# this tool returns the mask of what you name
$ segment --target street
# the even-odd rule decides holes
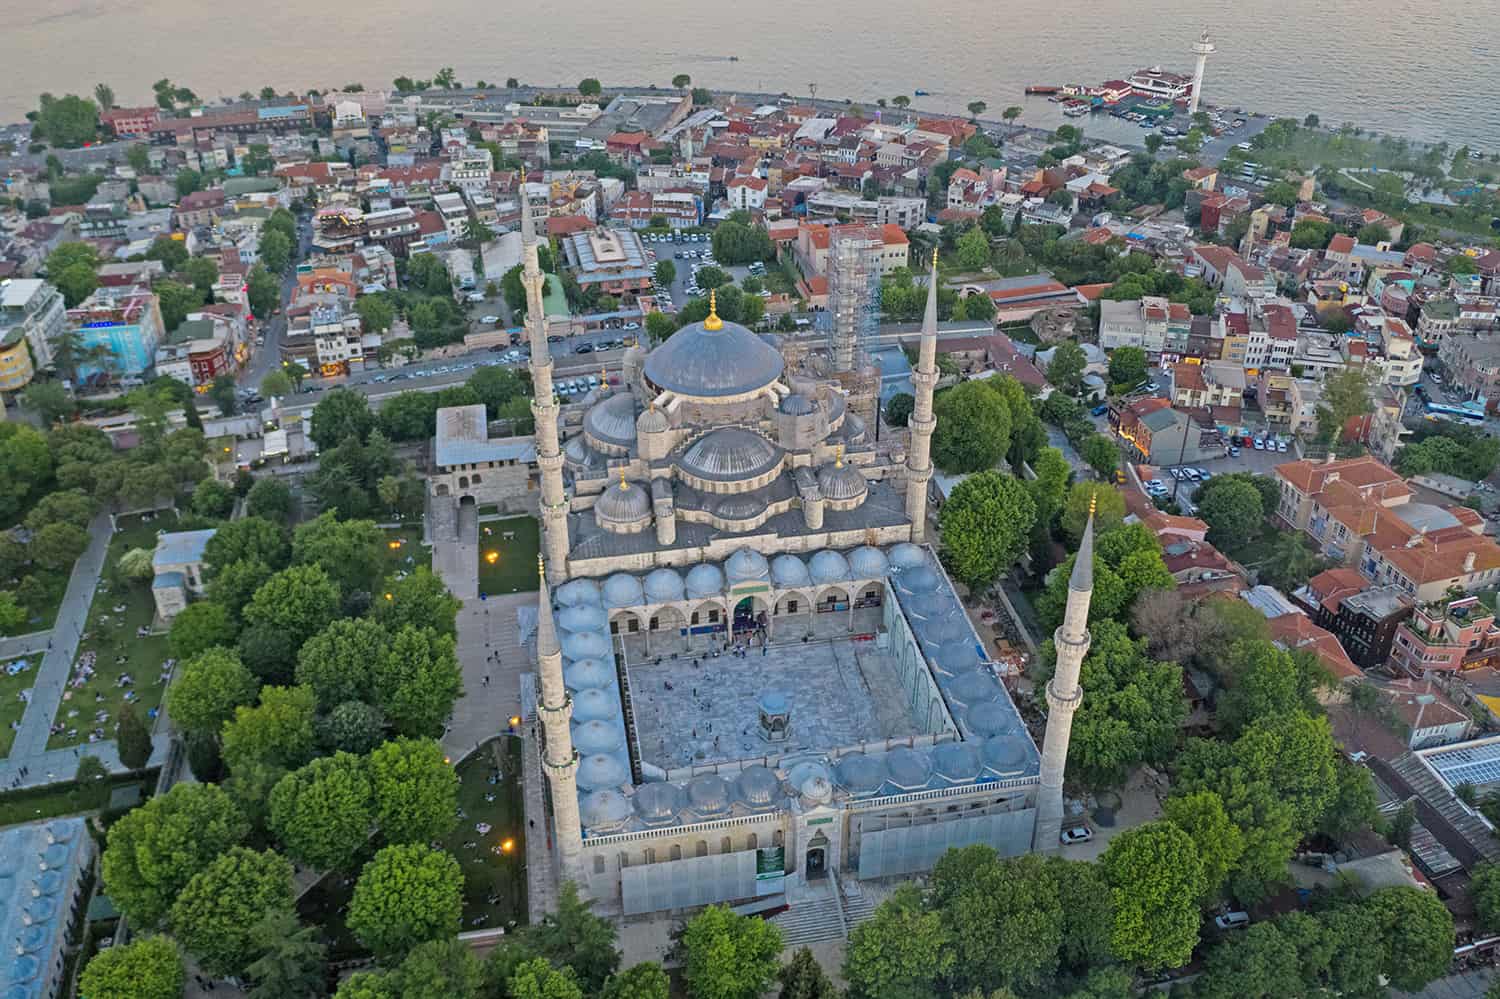
[[[269,317],[257,317],[262,323],[262,334],[265,342],[255,347],[249,362],[239,373],[238,381],[241,386],[257,390],[261,382],[270,372],[279,366],[281,341],[285,334],[287,321],[286,310],[296,286],[296,275],[295,264],[307,256],[310,246],[310,228],[305,228],[299,219],[298,230],[298,241],[294,263],[282,278],[279,302],[279,313]]]

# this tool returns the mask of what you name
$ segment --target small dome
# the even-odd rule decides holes
[[[742,493],[728,496],[721,500],[715,507],[715,513],[722,518],[728,520],[748,520],[761,514],[766,508],[765,502],[753,493]]]
[[[862,472],[851,464],[830,464],[822,467],[818,472],[817,479],[820,491],[825,499],[836,501],[852,500],[865,494],[869,487]]]
[[[734,791],[736,800],[746,807],[761,809],[771,806],[781,791],[781,783],[773,771],[764,766],[751,766],[742,771],[734,781]]]
[[[561,637],[562,652],[567,659],[574,661],[592,658],[603,659],[612,655],[612,641],[598,632],[567,633]]]
[[[889,558],[892,568],[901,569],[909,569],[927,564],[927,557],[922,548],[909,542],[904,542],[891,547],[889,554]]]
[[[563,606],[590,605],[601,605],[602,601],[597,580],[581,578],[569,581],[556,589],[555,594],[558,603]]]
[[[982,750],[982,757],[985,766],[1000,776],[1005,777],[1019,776],[1024,772],[1029,755],[1027,740],[1019,735],[998,735],[985,740]]]
[[[932,593],[939,588],[941,580],[937,573],[930,566],[922,565],[902,572],[897,578],[896,585],[905,592],[915,594]]]
[[[930,653],[934,666],[940,671],[953,675],[973,669],[978,665],[980,658],[972,641],[958,640],[940,644]]]
[[[573,742],[579,753],[587,755],[614,753],[623,746],[623,739],[619,729],[614,723],[598,720],[593,720],[573,725]]]
[[[637,816],[648,825],[663,825],[675,822],[679,813],[685,806],[685,795],[677,785],[663,782],[650,782],[637,787],[634,794],[634,806]]]
[[[773,581],[777,586],[785,588],[808,585],[810,577],[807,567],[803,561],[792,554],[783,554],[776,557],[771,563],[770,571]]]
[[[636,415],[634,409],[635,404],[633,396],[626,391],[609,396],[588,409],[584,422],[585,431],[591,436],[606,443],[622,447],[629,447],[635,443]]]
[[[816,412],[816,406],[809,398],[799,393],[791,393],[782,400],[779,409],[784,414],[794,416],[810,415]]]
[[[965,639],[971,634],[966,620],[961,614],[953,613],[946,616],[924,619],[916,625],[916,629],[924,642],[936,648],[946,643]]]
[[[615,608],[639,606],[645,602],[643,587],[639,579],[629,573],[617,573],[607,578],[603,587],[603,596],[608,607]]]
[[[607,488],[597,501],[594,508],[595,518],[601,526],[612,525],[633,525],[650,518],[652,506],[649,490],[644,486],[617,480]]]
[[[681,576],[674,569],[664,567],[654,570],[646,576],[643,588],[648,602],[657,603],[681,600],[684,594],[684,584]]]
[[[809,568],[812,579],[819,584],[843,581],[850,578],[849,565],[843,555],[831,549],[818,551],[811,559]]]
[[[819,775],[812,775],[797,786],[801,796],[807,803],[815,805],[829,802],[832,797],[833,788],[831,782],[827,776]]]
[[[586,791],[594,791],[605,788],[617,788],[630,782],[630,771],[617,755],[596,754],[585,757],[580,761],[576,776],[577,785]]]
[[[884,576],[888,568],[888,560],[880,550],[871,546],[862,546],[851,552],[848,557],[851,572],[856,579],[876,579]]]
[[[1001,735],[1011,735],[1019,732],[1019,723],[1013,714],[1009,705],[998,699],[977,703],[969,708],[964,717],[971,731],[978,737],[985,738]]]
[[[580,691],[573,697],[573,718],[581,722],[612,719],[620,715],[620,703],[613,692],[595,688]]]
[[[765,691],[759,696],[758,707],[761,712],[768,715],[786,714],[789,710],[789,702],[787,696],[782,691]]]
[[[951,614],[953,608],[951,602],[936,594],[929,593],[917,595],[904,595],[900,602],[910,619],[928,620],[943,617]]]
[[[977,670],[961,674],[945,687],[950,697],[964,705],[975,706],[998,698],[998,692],[994,680]]]
[[[886,781],[886,770],[881,760],[859,753],[854,753],[840,759],[835,768],[839,784],[854,793],[871,793],[879,789]]]
[[[844,435],[846,439],[857,442],[862,440],[866,433],[866,424],[862,417],[853,412],[849,412],[846,416],[843,428]]]
[[[596,631],[607,627],[608,619],[607,614],[603,608],[596,605],[577,605],[563,608],[557,616],[557,623],[564,631],[571,632]]]
[[[642,412],[636,421],[636,429],[638,434],[664,433],[669,429],[670,425],[666,415],[660,410],[652,406]]]
[[[982,765],[979,752],[970,744],[959,742],[948,742],[936,746],[931,753],[933,765],[935,772],[949,781],[959,783],[975,780],[979,775]]]
[[[782,461],[783,453],[779,447],[758,433],[742,427],[727,426],[711,430],[691,444],[677,461],[678,466],[688,474],[701,479],[720,481],[736,481],[758,477],[774,469]]]
[[[717,565],[710,563],[700,563],[692,568],[687,575],[686,589],[689,598],[698,598],[720,595],[725,589],[723,573]]]
[[[580,811],[584,827],[599,829],[610,829],[622,825],[630,818],[632,811],[630,804],[620,792],[613,788],[605,788],[588,794],[583,800]]]
[[[582,659],[565,669],[564,674],[565,685],[571,690],[580,691],[612,688],[617,679],[615,669],[600,659]]]
[[[898,788],[909,791],[924,787],[930,781],[932,774],[932,762],[926,754],[907,747],[899,747],[886,753],[885,764],[890,782]]]
[[[730,808],[729,785],[724,778],[715,774],[702,774],[691,779],[687,785],[688,807],[700,816],[716,815],[728,812]]]
[[[732,554],[725,564],[724,569],[727,580],[731,586],[741,582],[766,580],[769,576],[769,565],[764,555],[749,548],[741,548]]]

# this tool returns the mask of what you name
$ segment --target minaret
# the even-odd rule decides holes
[[[915,392],[913,411],[908,422],[910,434],[906,474],[906,513],[912,524],[911,541],[921,543],[925,536],[928,483],[932,475],[930,456],[932,436],[936,423],[933,413],[933,396],[938,377],[936,362],[937,346],[937,307],[938,289],[937,250],[933,249],[929,290],[921,336],[918,364],[911,376]]]
[[[538,567],[540,576],[537,641],[537,662],[540,685],[539,710],[544,732],[542,764],[551,792],[555,834],[560,862],[560,880],[571,880],[582,886],[581,842],[582,838],[576,782],[578,757],[572,745],[570,723],[573,707],[563,679],[562,654],[556,631],[545,563],[539,554]]]
[[[1207,57],[1217,50],[1211,41],[1208,30],[1204,29],[1198,41],[1194,44],[1193,49],[1196,56],[1196,64],[1188,113],[1190,117],[1198,112]]]
[[[527,325],[531,351],[529,366],[533,384],[534,433],[541,476],[540,506],[544,552],[551,583],[566,582],[569,545],[567,518],[568,508],[562,474],[564,457],[559,444],[558,427],[559,406],[553,389],[552,366],[545,322],[544,295],[545,276],[539,266],[536,233],[523,170],[520,178],[519,193],[521,203],[524,268],[522,278],[527,300]]]
[[[1070,579],[1064,620],[1054,633],[1056,667],[1045,694],[1049,708],[1041,759],[1039,800],[1033,842],[1033,851],[1050,852],[1058,849],[1063,813],[1063,784],[1073,716],[1083,701],[1079,683],[1080,668],[1091,642],[1087,622],[1093,584],[1093,544],[1095,500],[1091,499],[1088,519]]]

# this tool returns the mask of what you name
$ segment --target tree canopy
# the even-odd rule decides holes
[[[1036,515],[1036,507],[1030,493],[1018,478],[990,469],[970,477],[956,486],[939,514],[944,558],[953,574],[973,591],[987,586],[1007,570],[1025,550]]]
[[[759,918],[734,914],[725,906],[711,905],[687,922],[681,937],[685,956],[684,978],[694,999],[757,999],[774,981],[779,964],[778,958],[782,947],[782,936],[779,928]]]
[[[292,866],[286,859],[271,851],[257,852],[238,845],[226,851],[190,880],[173,904],[169,920],[174,934],[197,958],[202,969],[216,976],[239,974],[258,955],[250,934],[254,925],[268,913],[290,912],[293,905]]]
[[[463,874],[453,856],[422,844],[399,844],[382,848],[360,873],[349,908],[347,923],[350,929],[379,956],[396,958],[421,942],[449,937],[458,930],[462,906]]]

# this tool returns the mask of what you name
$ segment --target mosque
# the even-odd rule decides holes
[[[1049,724],[1046,767],[945,572],[924,540],[936,369],[936,261],[921,341],[909,443],[876,442],[837,381],[788,360],[776,341],[711,313],[650,350],[631,348],[620,377],[565,413],[554,396],[533,218],[523,198],[523,242],[543,531],[534,712],[543,734],[542,765],[550,790],[549,838],[560,878],[575,881],[602,911],[629,916],[714,903],[769,904],[846,880],[896,877],[926,870],[950,847],[986,842],[1007,855],[1057,846],[1068,722],[1079,701],[1076,667],[1087,648],[1086,615],[1091,581],[1075,573]]]

